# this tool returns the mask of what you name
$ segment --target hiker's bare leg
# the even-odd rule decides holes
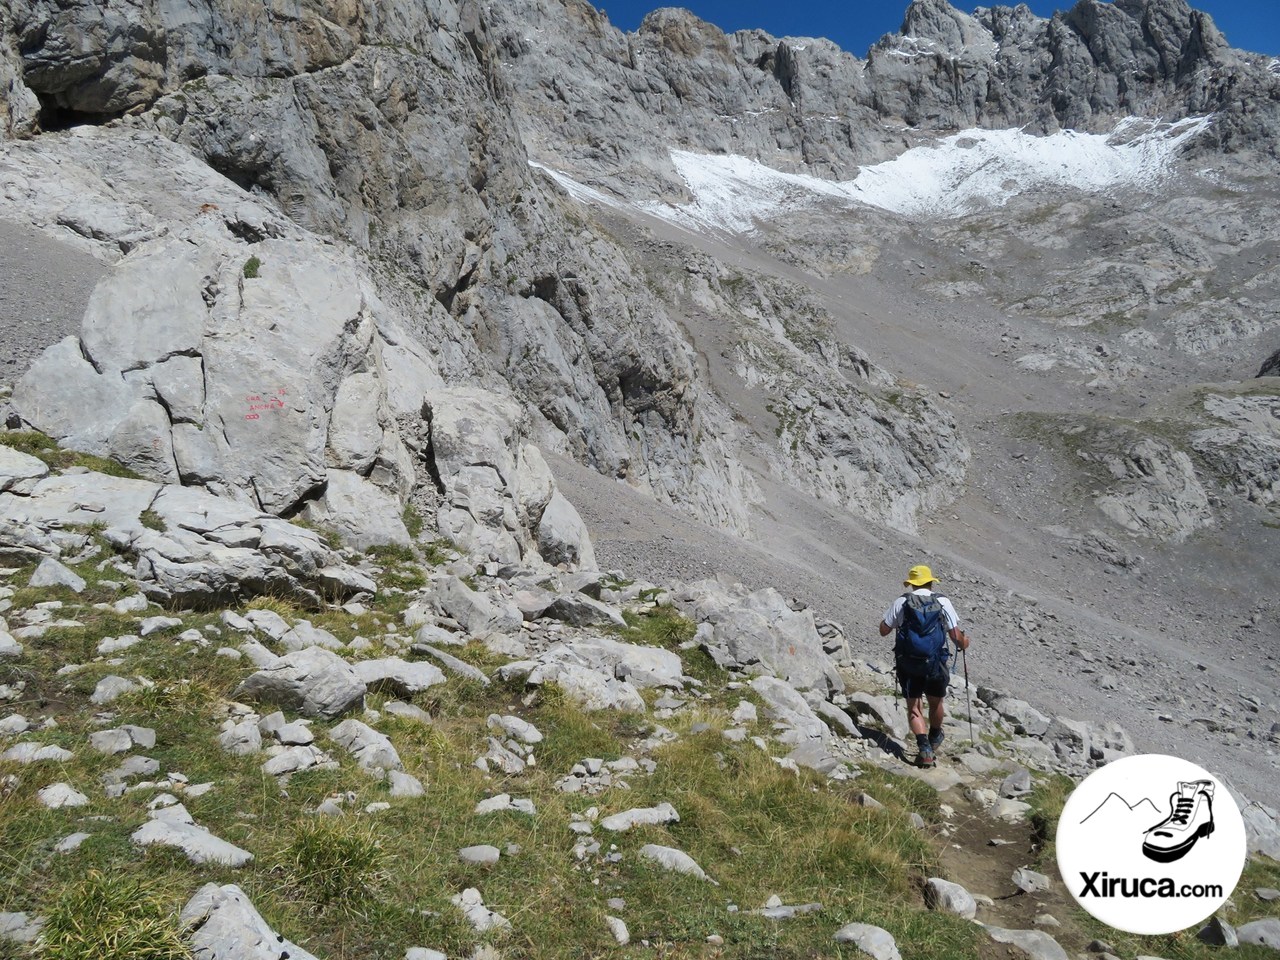
[[[942,697],[928,696],[929,706],[929,716],[930,720],[929,725],[931,729],[941,729],[943,725],[944,709],[944,702]],[[913,725],[913,732],[918,732],[923,733],[928,732],[923,726],[923,719],[921,729],[917,731]],[[918,706],[920,701],[916,701]]]
[[[907,710],[910,730],[914,734],[927,734],[928,730],[922,710],[922,701],[920,697],[907,699]]]

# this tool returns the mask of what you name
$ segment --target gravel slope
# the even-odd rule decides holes
[[[0,386],[14,383],[46,347],[69,335],[77,333],[92,290],[107,267],[91,256],[29,225],[0,220],[0,323],[4,331],[0,339]]]

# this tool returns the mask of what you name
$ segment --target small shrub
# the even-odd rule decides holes
[[[301,822],[295,829],[291,840],[284,852],[282,867],[291,874],[294,883],[320,904],[364,899],[384,880],[387,859],[386,854],[372,826],[354,820],[318,818]]]
[[[246,279],[258,279],[262,261],[255,255],[249,258],[245,263],[243,269],[243,274]]]
[[[91,957],[111,958],[115,960],[186,960],[189,956],[176,910],[153,885],[119,871],[104,874],[94,869],[73,885],[64,889],[47,914],[38,955],[42,960],[84,960]]]
[[[420,512],[414,505],[410,503],[405,506],[402,517],[402,520],[411,539],[417,540],[421,534],[424,528],[424,522]]]

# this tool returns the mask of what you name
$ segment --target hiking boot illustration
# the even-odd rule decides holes
[[[1180,782],[1177,791],[1170,796],[1171,811],[1168,817],[1145,832],[1142,850],[1147,858],[1164,863],[1179,860],[1189,852],[1199,838],[1211,835],[1214,830],[1212,803],[1214,784],[1210,781],[1203,780],[1191,782]]]

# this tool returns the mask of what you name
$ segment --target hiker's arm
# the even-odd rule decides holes
[[[969,645],[969,641],[965,632],[957,627],[950,630],[949,633],[951,639],[959,650],[966,650]]]
[[[888,636],[894,629],[889,623],[882,621],[879,625],[879,635],[882,637]]]

